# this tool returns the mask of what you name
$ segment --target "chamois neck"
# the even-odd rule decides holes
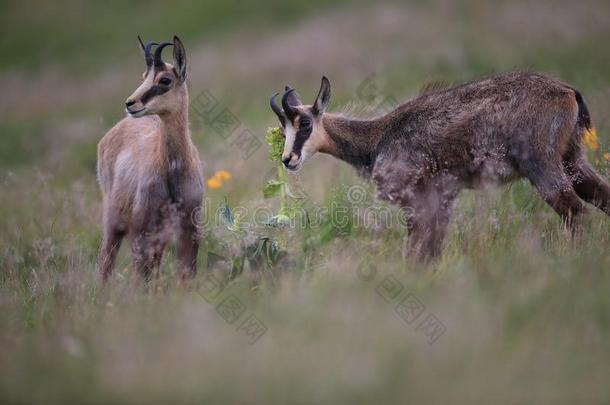
[[[338,115],[328,114],[324,114],[322,121],[324,129],[329,138],[330,144],[328,150],[322,150],[322,152],[328,153],[352,165],[364,175],[369,174],[375,161],[377,145],[383,132],[383,126],[379,119],[364,120],[352,119]]]
[[[168,158],[172,158],[188,156],[191,140],[188,124],[188,101],[186,101],[184,106],[176,111],[160,115],[162,136],[161,140],[162,144],[162,149],[164,153]]]

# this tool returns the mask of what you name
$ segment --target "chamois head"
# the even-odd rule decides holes
[[[282,160],[285,166],[290,170],[298,170],[306,160],[319,151],[323,151],[328,146],[328,137],[322,123],[322,117],[330,99],[330,81],[323,76],[318,96],[312,105],[303,105],[294,89],[287,86],[281,100],[282,107],[278,106],[276,99],[279,93],[272,96],[270,100],[271,109],[277,115],[286,139]]]
[[[139,42],[146,62],[146,70],[143,74],[143,82],[126,101],[126,112],[133,117],[155,114],[162,115],[175,112],[181,108],[187,103],[186,76],[186,52],[180,39],[175,35],[172,42],[149,42],[144,44],[138,35]],[[162,52],[165,47],[173,44],[173,65],[166,63],[162,60]]]

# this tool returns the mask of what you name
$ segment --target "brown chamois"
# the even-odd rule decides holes
[[[124,236],[130,239],[134,266],[141,277],[148,281],[160,263],[163,252],[173,233],[177,232],[177,254],[182,278],[195,276],[196,272],[196,262],[199,243],[197,229],[192,217],[202,206],[203,188],[202,167],[197,150],[192,141],[188,126],[188,94],[186,82],[187,63],[185,49],[179,38],[174,36],[173,42],[154,43],[149,41],[146,45],[138,38],[146,63],[146,70],[143,75],[143,82],[125,102],[127,116],[112,128],[98,144],[97,174],[103,197],[103,238],[98,259],[98,265],[103,279],[107,280],[112,272],[117,254]],[[162,61],[162,51],[168,45],[173,45],[173,66]]]
[[[561,217],[573,234],[578,231],[584,208],[579,197],[610,215],[610,185],[587,163],[582,146],[583,133],[591,127],[590,116],[581,94],[571,86],[541,74],[516,72],[495,76],[449,88],[434,88],[401,105],[389,114],[369,120],[358,120],[324,112],[330,98],[330,82],[323,76],[320,91],[313,105],[303,105],[293,89],[286,87],[280,107],[272,96],[270,106],[278,117],[286,139],[282,161],[289,170],[298,170],[307,159],[317,152],[327,153],[351,164],[375,183],[378,198],[396,203],[406,211],[409,236],[405,244],[404,255],[426,261],[441,254],[447,227],[456,197],[462,189],[505,183],[522,177],[527,178],[543,198]]]

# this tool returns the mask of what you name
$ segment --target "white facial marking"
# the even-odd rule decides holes
[[[296,136],[296,130],[291,122],[287,122],[284,128],[285,142],[284,151],[281,159],[287,159],[290,155],[292,151],[294,144]]]
[[[312,132],[309,137],[305,142],[300,152],[300,155],[292,154],[293,151],[297,130],[291,122],[287,122],[284,128],[284,135],[286,137],[282,160],[291,159],[288,163],[290,171],[298,171],[303,165],[305,161],[306,161],[318,152],[320,143],[318,138],[321,136],[318,132],[317,124],[314,121]]]
[[[147,112],[145,107],[141,105],[140,100],[142,95],[154,85],[154,79],[155,75],[154,73],[154,69],[150,68],[146,76],[143,81],[140,85],[132,94],[129,98],[137,101],[136,106],[139,106],[140,110],[136,111],[135,113],[131,112],[127,109],[125,110],[127,114],[131,116],[136,118],[144,116]]]

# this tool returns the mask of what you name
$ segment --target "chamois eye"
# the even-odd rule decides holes
[[[299,123],[299,127],[302,128],[307,128],[311,126],[311,121],[308,119],[300,119]]]
[[[164,77],[159,80],[159,84],[166,86],[168,86],[171,84],[172,80],[166,77]]]

